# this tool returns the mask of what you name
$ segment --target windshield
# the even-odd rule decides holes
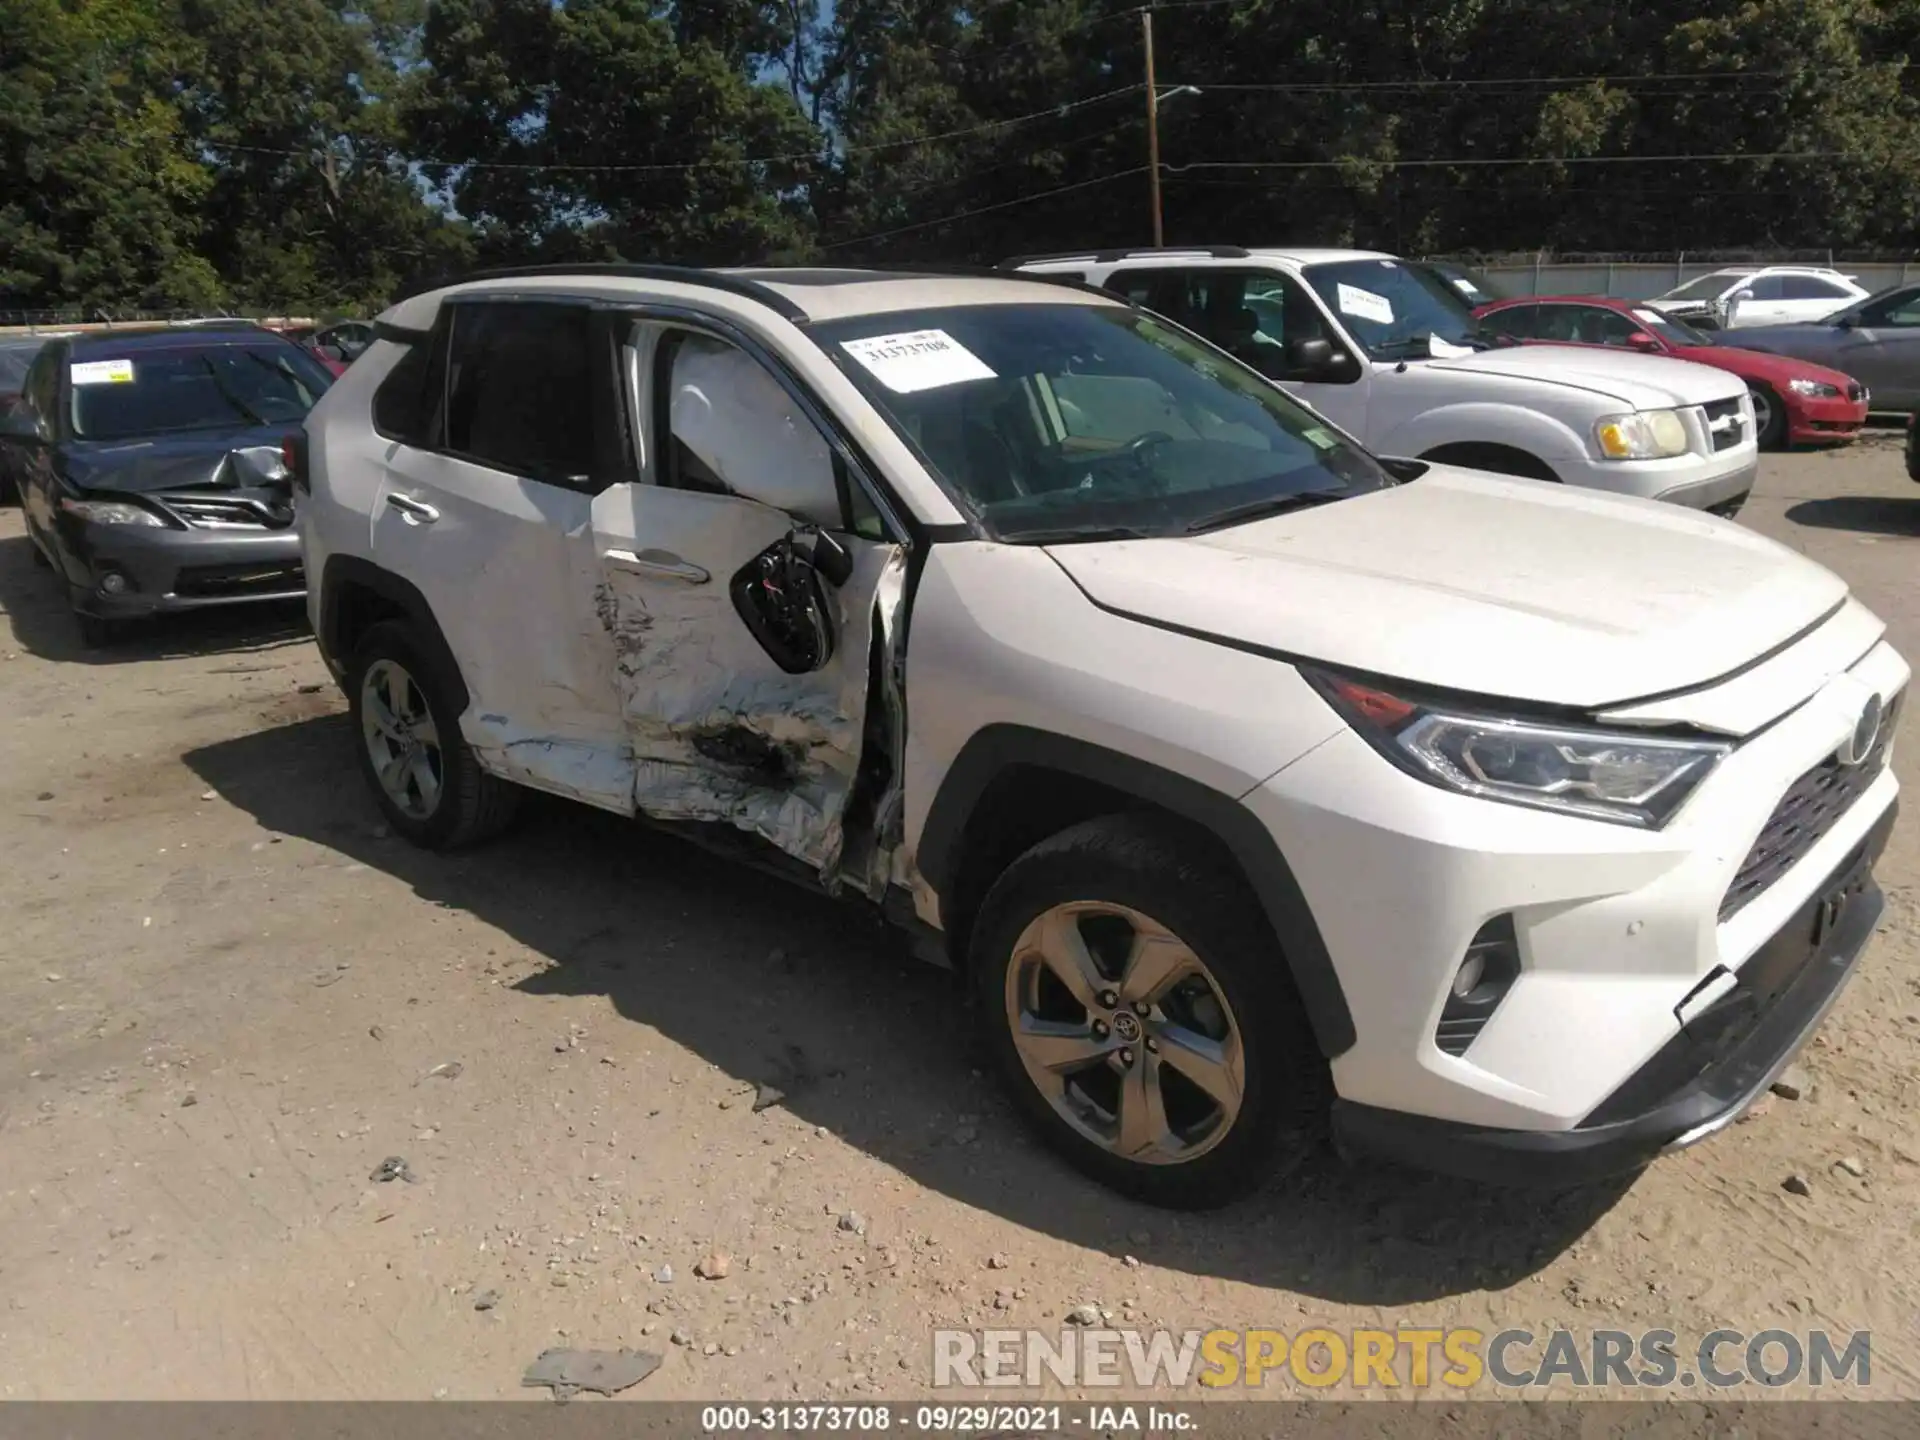
[[[1697,278],[1667,292],[1659,298],[1666,300],[1711,300],[1717,298],[1746,277],[1740,274],[1715,273]]]
[[[1308,266],[1302,274],[1357,342],[1375,360],[1425,359],[1489,346],[1467,304],[1453,286],[1428,267],[1391,260],[1355,260]]]
[[[1668,344],[1679,347],[1698,347],[1715,345],[1713,338],[1681,321],[1644,306],[1637,305],[1633,311],[1634,318]]]
[[[331,375],[312,357],[292,344],[275,341],[270,344],[188,344],[167,348],[139,348],[119,357],[102,347],[69,362],[72,420],[75,435],[91,440],[117,440],[168,433],[298,423],[331,384]]]
[[[1375,460],[1254,373],[1146,313],[1118,306],[1040,303],[957,307],[869,316],[809,327],[828,353],[997,540],[1032,543],[1183,534],[1393,485]]]

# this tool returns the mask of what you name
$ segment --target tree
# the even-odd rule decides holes
[[[424,155],[423,165],[476,228],[482,253],[495,258],[676,260],[715,263],[748,261],[804,244],[808,232],[804,185],[819,168],[820,139],[787,88],[765,72],[783,38],[777,26],[719,23],[704,6],[661,15],[645,0],[496,0],[443,0],[428,15],[421,48],[426,64],[409,99],[407,117]]]
[[[37,309],[57,306],[173,308],[217,304],[223,291],[213,266],[196,250],[203,233],[201,206],[210,188],[207,170],[186,139],[178,113],[167,100],[169,76],[190,62],[190,53],[159,0],[15,0],[0,31],[0,298],[0,306]]]

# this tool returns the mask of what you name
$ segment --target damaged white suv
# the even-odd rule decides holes
[[[314,410],[294,472],[315,630],[349,700],[360,762],[395,829],[425,846],[469,843],[505,824],[524,785],[754,851],[827,890],[880,906],[967,980],[1000,1072],[1026,1115],[1079,1167],[1147,1201],[1195,1207],[1230,1199],[1331,1130],[1342,1146],[1484,1178],[1569,1183],[1632,1168],[1729,1123],[1795,1053],[1847,981],[1882,905],[1871,873],[1896,807],[1889,748],[1909,668],[1835,575],[1738,526],[1678,507],[1370,456],[1221,351],[1107,293],[1023,278],[794,270],[720,272],[621,267],[499,273],[407,299],[380,317],[377,340]]]

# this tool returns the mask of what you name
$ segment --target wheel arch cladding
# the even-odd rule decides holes
[[[426,659],[432,664],[458,714],[466,711],[471,700],[457,661],[424,596],[411,582],[360,557],[338,555],[330,557],[324,571],[319,639],[325,653],[344,667],[367,629],[386,620],[402,620],[411,626]]]
[[[1234,797],[1140,759],[1076,739],[1016,725],[994,725],[977,732],[959,752],[934,797],[917,845],[916,868],[939,899],[941,916],[959,959],[964,953],[974,912],[995,878],[1017,854],[1062,829],[1094,816],[1132,809],[1157,809],[1206,833],[1237,870],[1266,917],[1305,1008],[1322,1053],[1331,1060],[1352,1047],[1357,1033],[1331,958],[1295,875],[1265,826]]]
[[[1428,450],[1420,458],[1438,464],[1444,464],[1496,474],[1556,482],[1559,477],[1547,463],[1524,449],[1502,443],[1469,441],[1444,444]]]

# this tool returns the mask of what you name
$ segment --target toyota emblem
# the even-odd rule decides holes
[[[1853,731],[1837,752],[1837,757],[1844,766],[1853,767],[1862,764],[1874,750],[1884,719],[1883,703],[1877,693],[1868,697]]]

